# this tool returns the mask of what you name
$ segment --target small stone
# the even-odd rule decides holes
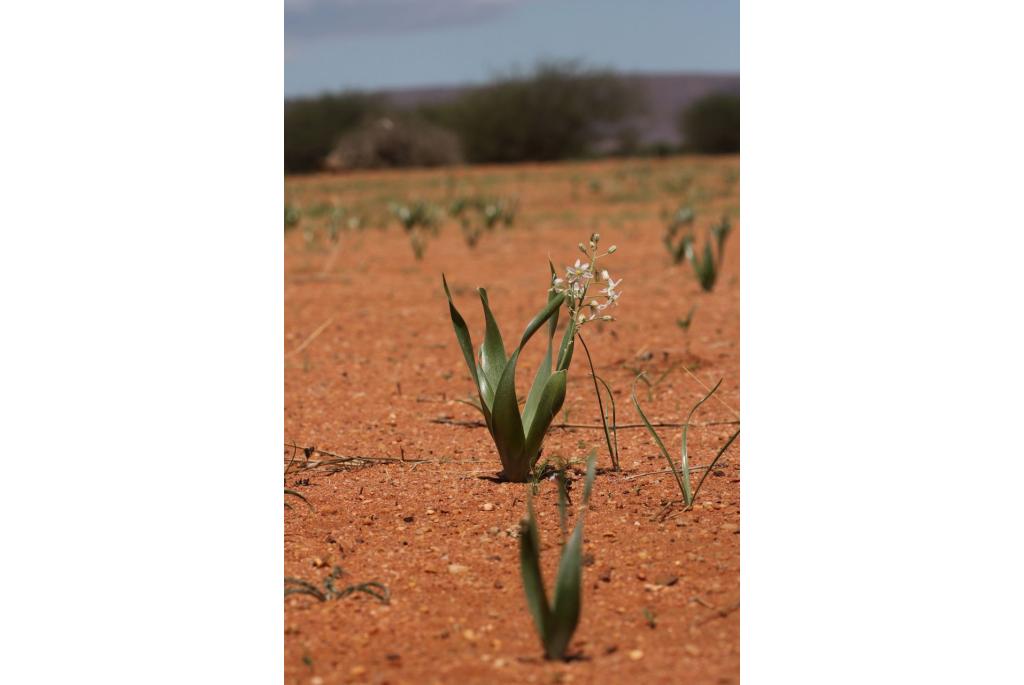
[[[499,658],[494,660],[493,664],[492,664],[494,668],[503,668],[508,662],[503,658]]]
[[[323,685],[324,681],[322,677],[318,676],[314,676],[310,681],[310,685]]]
[[[312,566],[315,568],[323,568],[328,565],[326,561],[319,557],[315,557],[312,562]]]
[[[349,672],[351,676],[360,676],[364,675],[366,671],[365,667],[357,665],[351,668]]]
[[[642,650],[638,649],[635,649],[630,651],[628,655],[631,660],[636,661],[642,659],[644,655]]]
[[[493,586],[496,589],[502,589],[503,587],[503,583],[499,580],[495,580]]]
[[[678,581],[678,576],[670,574],[666,574],[657,577],[655,581],[657,585],[669,587],[675,585]]]
[[[454,574],[460,574],[465,572],[469,570],[467,566],[459,564],[449,564],[448,569],[449,573]]]
[[[611,582],[612,573],[613,569],[611,568],[605,568],[599,575],[599,580],[603,582],[607,583]]]
[[[720,525],[720,529],[724,532],[731,533],[738,533],[740,529],[738,524],[734,523],[727,522]]]
[[[684,647],[684,650],[688,653],[693,656],[700,656],[700,649],[696,645],[691,643],[687,643]]]
[[[414,515],[409,515],[402,518],[405,523],[412,523],[415,519]]]
[[[488,533],[492,535],[497,535],[500,531],[500,529],[496,526],[492,526],[488,529]]]
[[[471,629],[467,629],[463,631],[463,636],[466,640],[473,641],[477,640],[477,634]]]
[[[495,507],[494,504],[490,503],[486,503],[481,506],[482,511],[489,511],[487,512],[493,511]]]
[[[644,572],[641,571],[636,573],[636,577],[637,579],[642,581],[646,580],[647,576]]]

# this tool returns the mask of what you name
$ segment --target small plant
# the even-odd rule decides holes
[[[361,592],[372,596],[383,604],[389,604],[390,594],[386,586],[376,581],[356,584],[339,589],[335,588],[334,581],[340,578],[344,573],[343,569],[336,565],[323,582],[323,589],[308,581],[299,578],[291,577],[284,577],[284,597],[294,594],[303,594],[315,597],[321,602],[343,598],[357,592]]]
[[[427,234],[436,235],[438,230],[437,210],[431,205],[422,201],[407,205],[393,202],[388,205],[392,214],[399,222],[408,236],[415,257],[418,261],[423,257],[426,247]]]
[[[687,248],[693,242],[692,229],[695,218],[695,213],[691,206],[685,205],[678,209],[669,217],[663,241],[675,265],[681,263],[685,256]]]
[[[678,318],[676,322],[679,327],[685,332],[687,333],[692,323],[693,317],[697,308],[697,305],[692,305],[687,315],[683,318]]]
[[[557,324],[558,313],[565,299],[563,294],[549,293],[547,305],[529,322],[517,348],[507,357],[500,329],[492,314],[485,288],[478,289],[486,322],[485,334],[478,358],[474,358],[472,340],[465,321],[454,305],[446,279],[442,273],[443,287],[448,300],[451,319],[457,339],[478,392],[479,404],[473,404],[481,413],[498,451],[502,466],[502,477],[512,482],[526,482],[541,453],[543,439],[552,421],[564,402],[567,372],[572,357],[575,326],[570,320],[559,348],[557,358],[553,358],[553,339]],[[515,375],[518,358],[524,346],[544,323],[548,323],[547,352],[538,369],[521,415],[515,388]]]
[[[710,228],[710,236],[705,242],[703,251],[698,255],[693,246],[692,238],[685,245],[686,256],[693,268],[698,281],[702,289],[706,292],[710,292],[715,286],[724,254],[724,244],[731,230],[731,222],[727,216],[723,216],[721,220]],[[712,241],[716,244],[717,250],[713,250]]]
[[[527,517],[520,522],[520,568],[527,605],[542,643],[547,659],[561,660],[566,658],[566,651],[578,624],[581,612],[582,558],[584,519],[596,472],[596,455],[592,452],[588,460],[580,512],[572,534],[564,544],[559,562],[552,601],[548,602],[540,565],[541,541],[532,503],[532,491],[527,489]],[[560,521],[564,536],[568,496],[563,475],[558,484]]]
[[[286,204],[284,208],[284,226],[286,231],[298,225],[301,219],[301,212],[297,207]]]
[[[493,231],[499,224],[503,224],[507,227],[511,227],[514,222],[518,204],[518,200],[514,198],[509,199],[501,198],[493,199],[478,197],[459,197],[452,201],[448,210],[449,215],[454,218],[459,219],[463,236],[469,248],[475,247],[483,233]],[[478,217],[473,216],[478,213]]]
[[[651,435],[662,454],[667,461],[681,491],[684,505],[687,510],[691,508],[704,481],[720,458],[739,434],[739,428],[734,432],[718,452],[712,461],[704,468],[704,472],[696,487],[692,487],[687,439],[692,417],[699,407],[715,393],[722,383],[722,379],[699,401],[692,407],[683,425],[681,455],[681,463],[678,469],[659,436],[640,407],[636,394],[637,381],[641,380],[643,374],[639,374],[634,381],[632,391],[632,401],[646,428]]]

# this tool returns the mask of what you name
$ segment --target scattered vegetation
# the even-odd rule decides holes
[[[581,611],[581,594],[583,559],[582,555],[584,520],[596,472],[596,456],[592,453],[588,460],[580,512],[572,534],[563,545],[551,603],[548,602],[540,565],[541,541],[532,503],[532,492],[527,489],[527,515],[520,523],[520,568],[527,605],[542,643],[547,659],[558,660],[565,659],[567,649],[578,624]],[[558,503],[563,534],[566,529],[567,494],[564,482],[564,470],[560,475],[558,490]]]
[[[636,396],[636,387],[643,374],[640,374],[634,381],[631,395],[633,403],[645,427],[654,440],[661,453],[665,458],[681,492],[684,505],[687,510],[691,508],[704,481],[724,453],[739,434],[739,428],[735,431],[718,452],[711,462],[706,467],[695,489],[692,485],[687,438],[692,419],[697,409],[715,393],[721,384],[721,380],[699,401],[692,407],[683,426],[682,436],[681,459],[678,469],[660,437],[643,411]]]

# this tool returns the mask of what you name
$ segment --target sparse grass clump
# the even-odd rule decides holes
[[[721,448],[711,462],[704,468],[704,472],[697,484],[696,489],[691,485],[691,471],[687,438],[692,419],[697,409],[715,393],[721,384],[721,380],[699,401],[692,407],[683,425],[681,449],[681,462],[678,468],[665,447],[658,433],[653,427],[641,408],[636,395],[636,382],[642,379],[643,374],[639,374],[634,381],[632,391],[632,401],[646,428],[653,438],[661,453],[665,458],[682,494],[683,502],[686,509],[692,508],[694,502],[704,481],[724,453],[739,434],[739,428],[734,432]]]
[[[387,587],[381,583],[374,581],[350,585],[340,589],[335,587],[334,581],[340,578],[345,573],[340,566],[335,566],[332,571],[324,580],[322,589],[316,585],[301,578],[289,577],[284,577],[284,596],[299,594],[311,596],[322,602],[344,598],[358,592],[367,594],[375,598],[383,604],[390,604],[390,593]]]

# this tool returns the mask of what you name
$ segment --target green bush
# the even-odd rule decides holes
[[[332,150],[341,134],[355,128],[369,118],[385,110],[383,101],[375,96],[359,93],[344,93],[336,95],[323,95],[318,97],[292,100],[285,103],[284,118],[284,165],[286,173],[315,171],[322,168],[325,159]]]
[[[639,91],[609,71],[585,69],[572,62],[542,63],[531,74],[502,77],[487,85],[472,89],[450,104],[423,109],[422,113],[438,124],[452,128],[459,135],[466,158],[472,162],[507,162],[556,160],[587,155],[599,137],[642,107]]]
[[[714,94],[698,100],[680,113],[678,121],[679,130],[683,137],[685,147],[691,151],[703,153],[732,153],[740,151],[740,96],[727,94]]]

